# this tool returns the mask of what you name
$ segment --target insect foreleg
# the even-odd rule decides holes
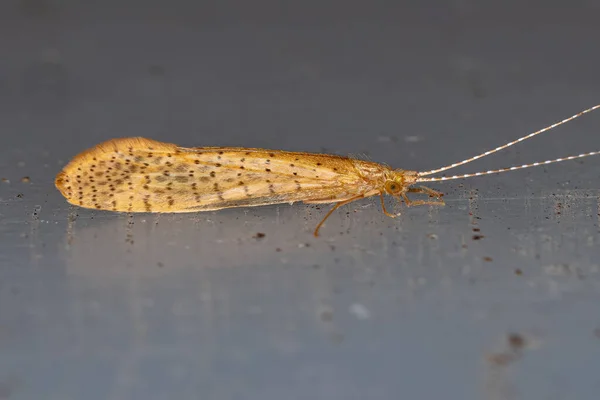
[[[443,193],[434,190],[427,187],[421,186],[419,187],[412,187],[408,189],[408,192],[413,193],[423,193],[429,195],[430,197],[434,197],[440,199],[443,195]]]
[[[446,203],[442,200],[410,200],[406,194],[402,192],[401,196],[407,206],[431,205],[435,205],[442,206]],[[416,191],[411,191],[414,192]],[[418,192],[421,193],[423,192]]]

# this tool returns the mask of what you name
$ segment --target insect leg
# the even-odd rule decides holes
[[[443,195],[443,193],[434,190],[423,186],[414,188],[412,187],[408,189],[408,192],[413,193],[423,193],[427,194],[431,197],[434,197],[440,199]]]
[[[380,194],[380,196],[381,204],[383,213],[387,216],[393,218],[395,218],[401,215],[401,213],[395,214],[389,213],[386,209],[384,202],[384,196],[382,191]]]
[[[318,234],[320,228],[328,217],[337,209],[342,206],[347,204],[364,197],[364,196],[365,195],[361,194],[346,200],[336,203],[332,208],[325,216],[317,226],[314,232],[314,236],[317,237],[319,236],[319,232]]]
[[[440,206],[445,205],[445,202],[440,200],[439,201],[423,200],[410,200],[407,195],[404,193],[401,195],[404,201],[407,206],[431,205],[438,205]]]

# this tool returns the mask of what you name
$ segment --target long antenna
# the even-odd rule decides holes
[[[469,163],[478,159],[489,155],[504,149],[540,134],[579,117],[596,109],[600,108],[600,104],[598,104],[561,121],[529,134],[518,139],[478,155],[453,164],[436,169],[425,171],[419,174],[421,176],[425,176],[433,174],[457,167],[458,166]]]
[[[554,163],[586,157],[600,154],[600,150],[591,152],[565,157],[533,163],[493,170],[457,175],[445,177],[418,178],[415,182],[437,182],[457,179],[474,177],[479,176],[499,173],[523,169],[542,165],[546,165]],[[418,176],[423,176],[420,172]]]

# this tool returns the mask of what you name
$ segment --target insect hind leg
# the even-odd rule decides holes
[[[319,236],[319,231],[320,229],[323,224],[334,211],[340,207],[359,199],[364,198],[364,194],[360,194],[360,195],[352,197],[346,200],[336,203],[331,209],[325,216],[317,226],[314,232],[314,236],[317,237]],[[303,202],[307,203],[306,201]]]

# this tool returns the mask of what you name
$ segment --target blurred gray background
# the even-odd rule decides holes
[[[407,208],[388,199],[388,206],[404,213],[395,221],[382,215],[377,198],[356,202],[334,213],[315,240],[311,233],[328,208],[297,204],[182,215],[122,215],[71,208],[53,186],[53,177],[68,160],[82,150],[113,137],[138,135],[188,146],[241,146],[351,154],[406,169],[426,170],[464,159],[600,103],[600,6],[595,1],[308,1],[4,0],[0,3],[0,356],[0,399],[144,399],[259,400],[450,399],[597,399],[600,388],[600,234],[600,157],[494,176],[430,185],[446,193],[447,206]],[[456,169],[457,173],[473,172],[600,149],[600,117],[593,113],[510,150]]]

